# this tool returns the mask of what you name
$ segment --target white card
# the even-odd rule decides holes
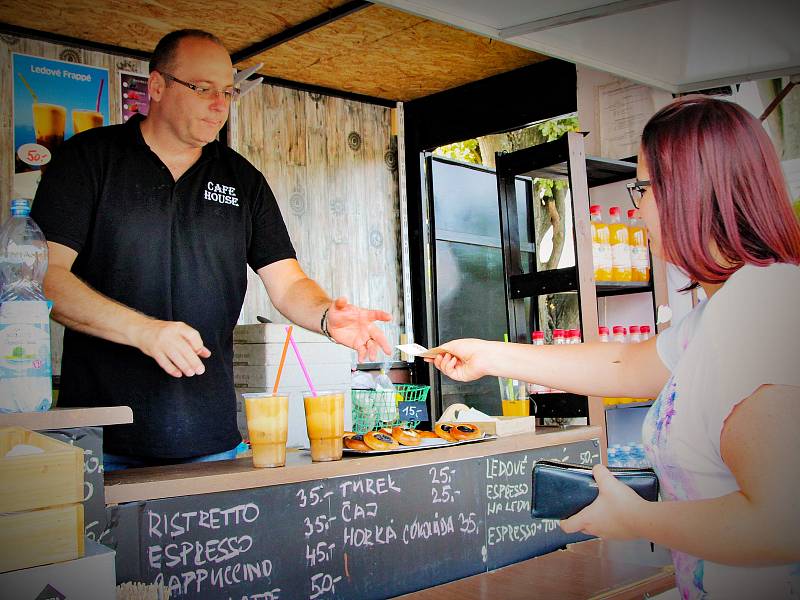
[[[445,353],[446,351],[440,348],[428,349],[416,343],[412,343],[410,344],[401,344],[396,346],[396,348],[403,352],[412,356],[417,356],[425,358],[433,358],[438,355]]]

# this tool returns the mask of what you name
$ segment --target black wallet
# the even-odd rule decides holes
[[[592,473],[592,465],[579,465],[555,461],[541,460],[533,464],[531,514],[534,518],[557,519],[565,519],[575,514],[593,502],[598,497],[598,489]],[[654,501],[658,499],[659,488],[658,479],[652,468],[609,467],[610,471],[617,479],[631,488],[642,498],[649,501]]]

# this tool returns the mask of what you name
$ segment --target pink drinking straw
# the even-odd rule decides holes
[[[291,344],[305,378],[309,386],[309,388],[313,397],[317,397],[317,393],[313,385],[305,364],[301,356],[293,336],[289,332],[288,338]],[[287,332],[289,331],[289,327],[286,327]]]
[[[102,93],[104,86],[104,78],[101,78],[101,82],[99,88],[98,94],[96,102],[96,112],[99,112]]]

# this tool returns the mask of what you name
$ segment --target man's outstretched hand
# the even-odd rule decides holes
[[[392,317],[385,311],[362,308],[349,304],[346,297],[339,297],[334,300],[329,309],[327,319],[328,332],[335,341],[357,351],[359,362],[364,362],[367,357],[373,362],[376,358],[379,347],[388,356],[392,355],[393,351],[384,333],[376,326],[375,321],[390,322]]]

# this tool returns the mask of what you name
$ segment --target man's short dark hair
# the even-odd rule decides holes
[[[224,48],[224,45],[218,37],[208,32],[195,29],[184,29],[174,31],[165,35],[158,43],[151,56],[149,63],[149,72],[157,71],[160,72],[169,72],[173,69],[176,52],[180,41],[187,38],[204,39],[215,43]]]

